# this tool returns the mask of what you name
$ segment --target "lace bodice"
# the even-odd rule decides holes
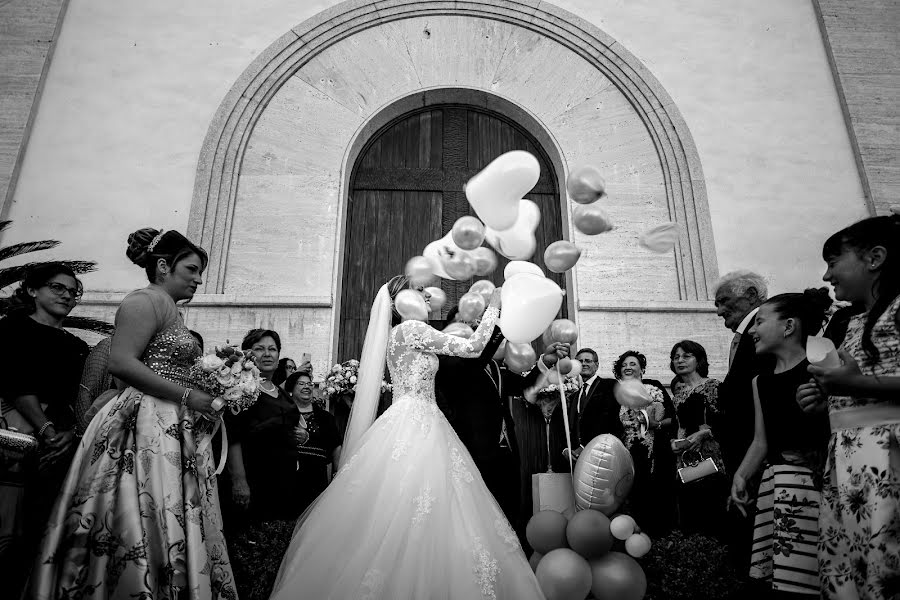
[[[395,402],[406,396],[435,401],[435,390],[434,381],[438,366],[437,354],[473,358],[480,356],[493,331],[499,312],[497,308],[490,307],[485,311],[480,324],[474,335],[467,339],[438,331],[422,321],[406,321],[393,328],[389,337],[387,362],[394,388],[393,394]]]

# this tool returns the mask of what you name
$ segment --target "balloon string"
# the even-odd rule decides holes
[[[570,469],[570,475],[574,486],[574,472],[572,456],[572,446],[570,429],[568,417],[568,411],[565,393],[564,392],[564,380],[562,375],[559,370],[559,361],[557,361],[556,368],[558,376],[558,384],[563,410],[564,427],[568,451],[568,458]]]

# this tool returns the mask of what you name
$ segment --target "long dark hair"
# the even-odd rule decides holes
[[[900,293],[900,215],[874,217],[862,220],[832,235],[824,244],[822,253],[823,259],[827,261],[841,255],[845,247],[852,249],[858,256],[879,245],[886,249],[887,256],[879,271],[879,276],[873,284],[872,291],[875,301],[867,316],[862,335],[862,347],[868,359],[876,363],[880,357],[879,351],[871,339],[871,333],[874,325],[887,308]],[[900,329],[900,311],[895,317],[895,324]]]
[[[272,376],[272,382],[278,386],[288,378],[286,365],[288,361],[295,362],[292,358],[284,357],[279,360],[275,371]]]
[[[140,267],[144,268],[148,279],[151,283],[155,283],[157,278],[157,264],[159,259],[163,259],[170,268],[174,268],[177,263],[192,254],[196,254],[201,259],[201,266],[204,271],[208,263],[208,256],[205,250],[193,243],[180,233],[171,229],[163,233],[153,228],[144,228],[129,234],[126,255],[132,262]]]
[[[82,293],[83,285],[72,268],[62,263],[54,262],[36,264],[27,270],[22,281],[14,293],[14,311],[18,313],[31,314],[35,312],[36,308],[35,299],[28,293],[28,289],[37,289],[48,283],[51,278],[60,274],[72,277],[75,281],[78,294]]]
[[[801,343],[805,343],[808,337],[820,331],[826,319],[826,313],[833,303],[827,287],[809,288],[802,293],[785,293],[774,296],[765,301],[763,305],[770,305],[781,319],[793,318],[800,321],[800,329]]]

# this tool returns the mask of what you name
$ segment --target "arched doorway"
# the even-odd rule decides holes
[[[543,268],[543,251],[551,242],[563,239],[558,179],[546,152],[530,133],[507,117],[482,107],[457,104],[433,105],[403,114],[377,131],[363,149],[353,167],[348,201],[337,354],[338,361],[359,357],[367,325],[372,300],[381,284],[395,274],[401,273],[407,260],[421,253],[428,243],[443,236],[460,216],[473,214],[463,192],[464,183],[497,156],[510,150],[526,150],[536,156],[541,166],[541,177],[527,197],[539,205],[542,217],[537,232],[537,249],[531,260]],[[441,285],[449,299],[441,313],[431,315],[435,321],[445,319],[448,310],[469,287],[473,281],[457,282],[442,280]],[[503,268],[508,261],[498,255],[501,263],[490,279],[499,285],[503,279]],[[548,276],[565,288],[565,277],[548,272]]]

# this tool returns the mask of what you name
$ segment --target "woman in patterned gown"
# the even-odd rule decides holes
[[[478,357],[494,328],[499,311],[499,293],[495,293],[474,336],[467,339],[439,332],[420,320],[401,319],[391,302],[408,284],[408,279],[399,275],[381,288],[373,305],[362,356],[355,399],[337,476],[300,520],[282,563],[272,598],[279,600],[344,600],[350,598],[409,600],[539,599],[544,598],[515,533],[481,477],[474,462],[435,402],[434,380],[438,365],[437,354]],[[373,423],[386,357],[394,388],[394,404]],[[422,314],[427,314],[428,294],[423,294]]]
[[[828,266],[823,279],[833,285],[836,299],[865,304],[866,312],[851,319],[840,353],[844,365],[834,368],[808,367],[816,382],[800,386],[796,398],[806,410],[825,410],[825,392],[832,434],[828,449],[819,526],[818,556],[823,598],[874,600],[897,598],[900,593],[900,230],[900,215],[868,218],[838,232],[826,241],[822,254]]]
[[[87,427],[48,525],[32,579],[31,596],[40,600],[62,598],[202,599],[237,598],[223,535],[210,441],[217,415],[210,395],[192,388],[190,369],[198,354],[194,340],[180,318],[175,302],[193,298],[208,256],[178,232],[142,229],[129,236],[128,257],[146,270],[151,285],[128,295],[118,309],[109,365],[110,372],[130,386],[104,407]]]

